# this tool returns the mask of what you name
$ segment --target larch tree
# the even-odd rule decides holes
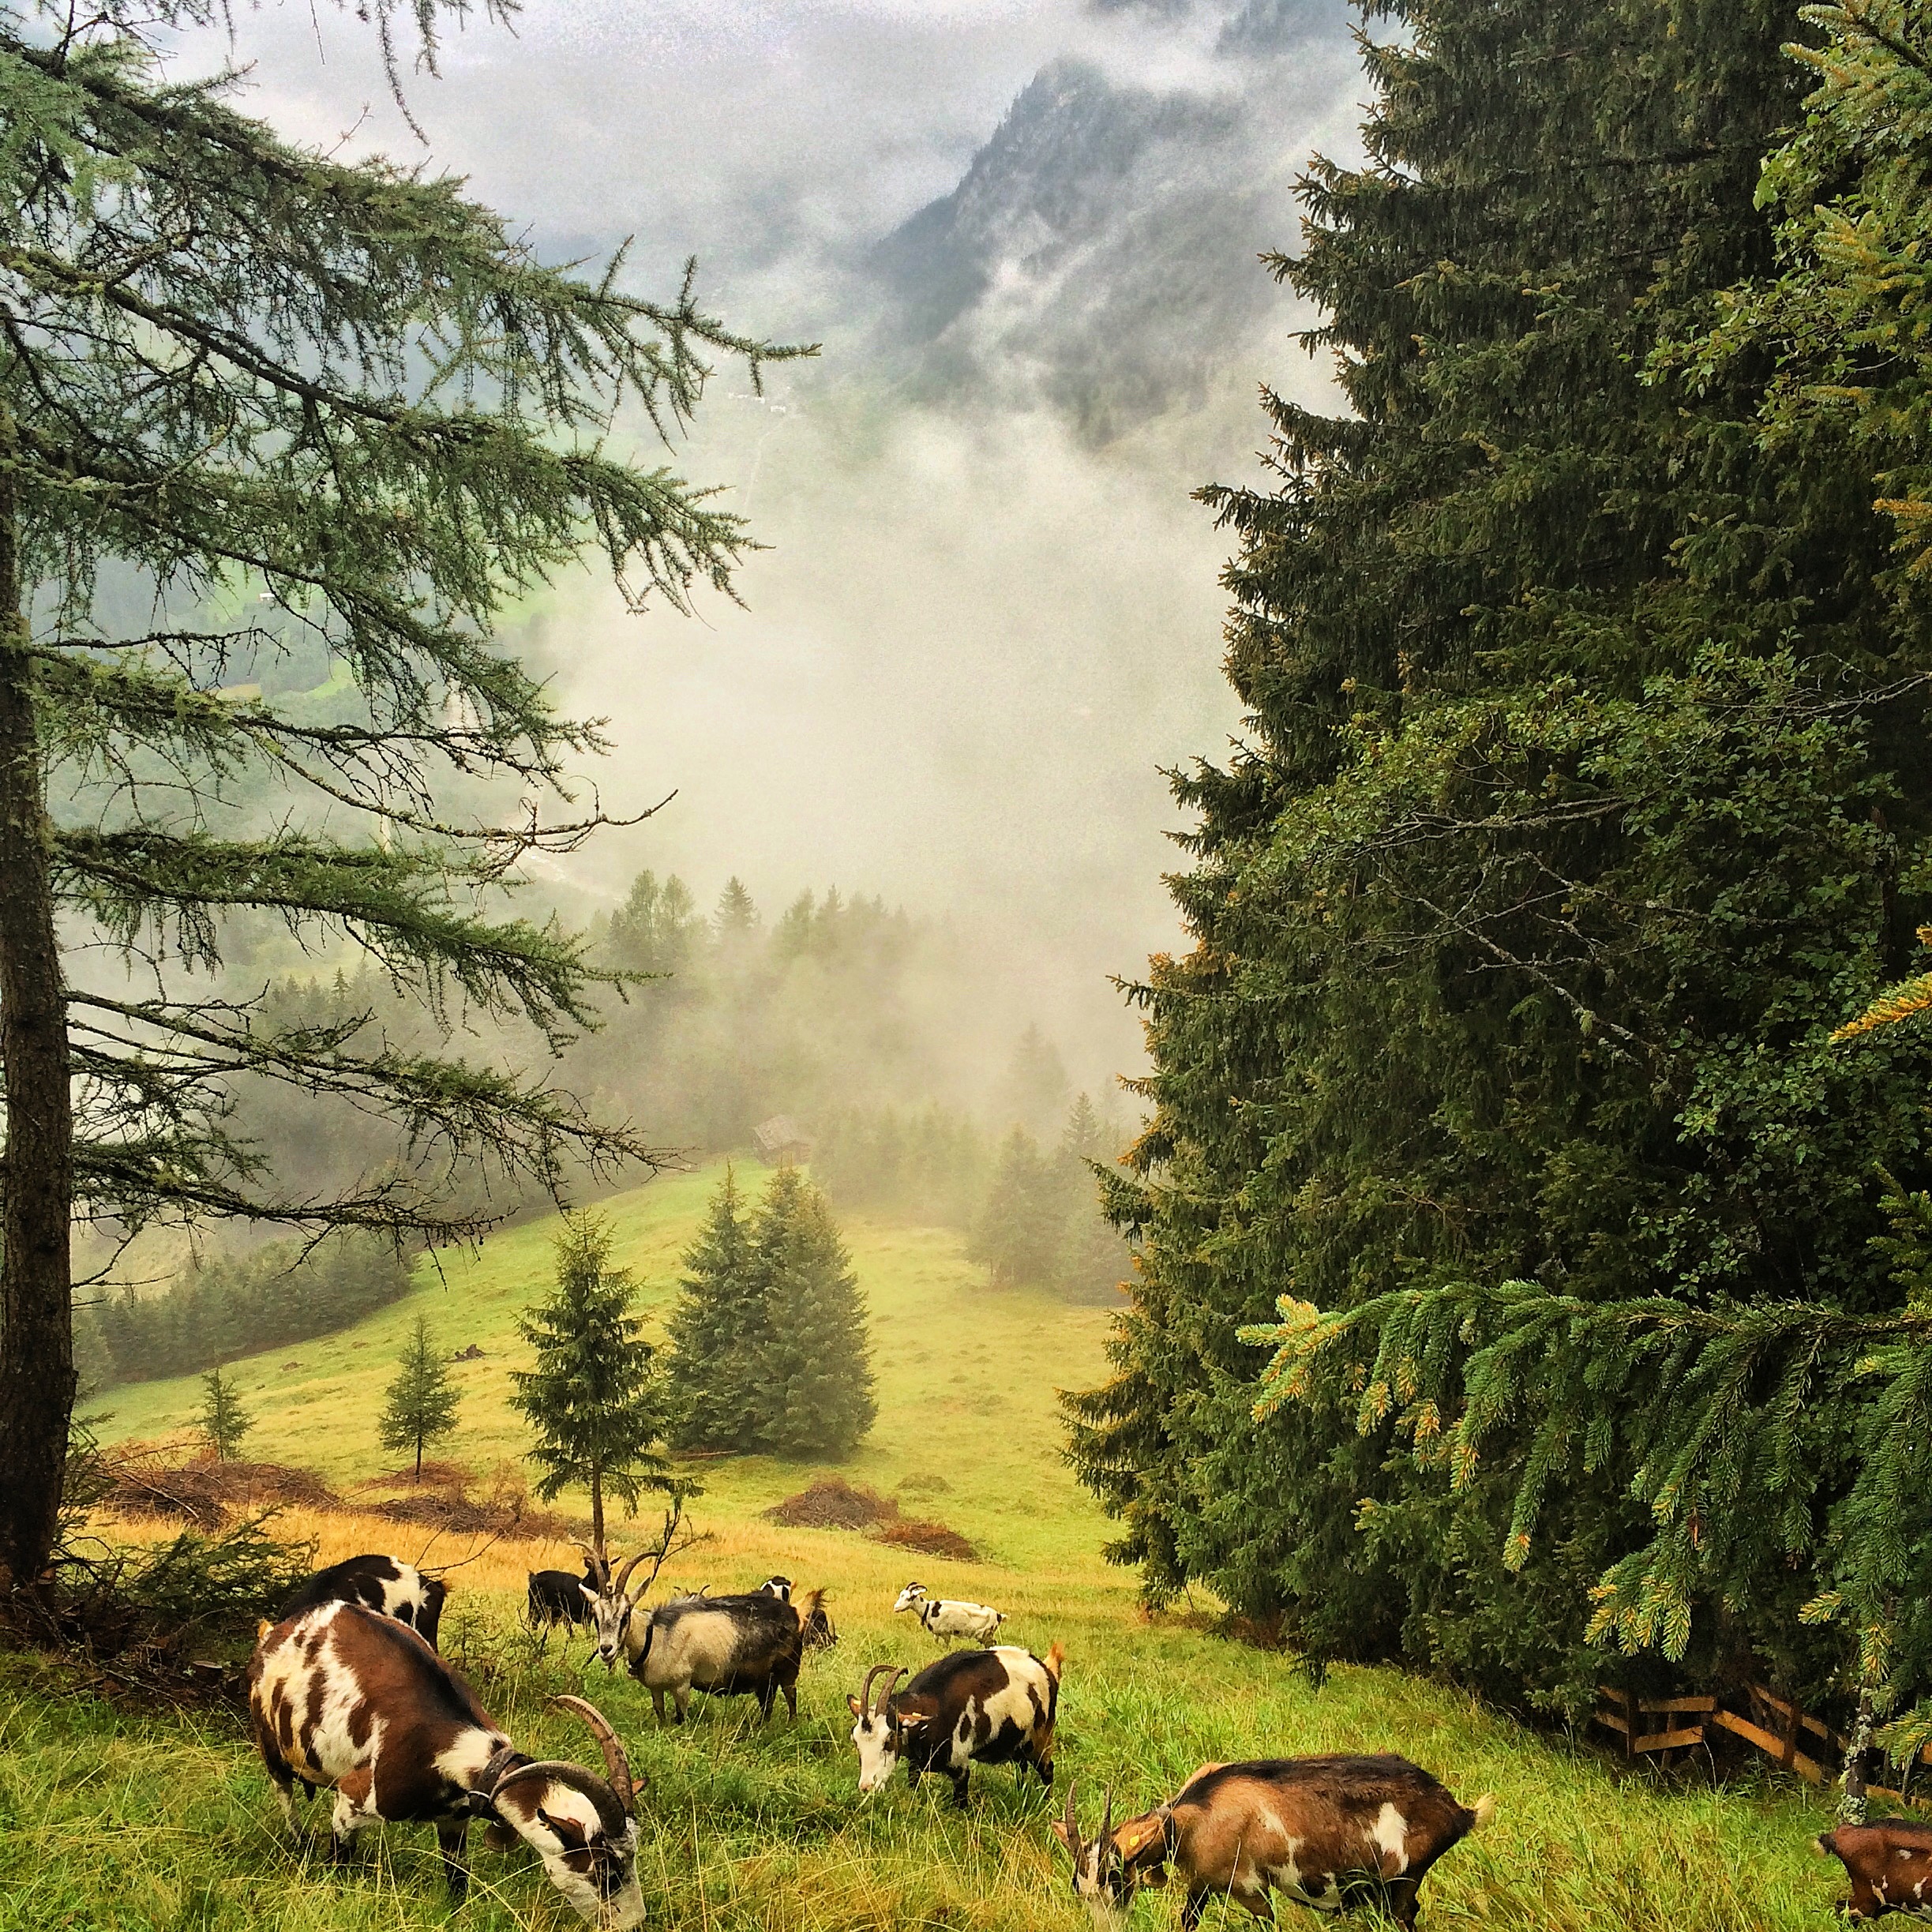
[[[1659,1539],[1653,1507],[1673,1500],[1667,1420],[1646,1405],[1660,1349],[1708,1332],[1734,1351],[1791,1304],[1830,1311],[1848,1337],[1901,1314],[1886,1205],[1924,1189],[1928,1043],[1904,1034],[1848,1052],[1832,1030],[1908,966],[1932,872],[1926,584],[1901,568],[1866,441],[1844,396],[1779,423],[1775,343],[1703,356],[1696,345],[1781,266],[1774,213],[1755,204],[1761,167],[1814,77],[1781,51],[1792,11],[1770,0],[1691,9],[1655,0],[1397,0],[1395,34],[1366,52],[1375,93],[1361,167],[1318,162],[1303,184],[1304,247],[1277,270],[1321,311],[1307,344],[1333,353],[1349,411],[1327,418],[1271,395],[1272,469],[1264,486],[1208,492],[1236,539],[1227,666],[1248,718],[1234,756],[1183,775],[1193,863],[1174,887],[1195,943],[1154,963],[1144,988],[1153,1117],[1105,1196],[1140,1260],[1106,1384],[1071,1400],[1076,1467],[1124,1529],[1111,1550],[1158,1600],[1199,1578],[1316,1657],[1395,1657],[1549,1709],[1587,1709],[1606,1667],[1600,1642],[1653,1634],[1694,1678],[1743,1656],[1794,1687],[1840,1680],[1844,1641],[1807,1617],[1818,1571],[1790,1560],[1791,1510],[1758,1505],[1750,1429],[1725,1431],[1715,1497],[1735,1499],[1720,1537],[1709,1505]],[[1775,1345],[1740,1383],[1711,1355],[1708,1391],[1776,1403],[1810,1389],[1780,1454],[1814,1506],[1806,1538],[1856,1486],[1863,1441],[1854,1390],[1805,1379],[1798,1343]],[[1501,1379],[1517,1301],[1526,1310],[1516,1386],[1573,1393],[1581,1383],[1534,1339],[1573,1320],[1643,1359],[1592,1420],[1502,1403],[1471,1420],[1452,1401],[1461,1296],[1480,1304],[1467,1345]],[[1283,1292],[1333,1342],[1261,1372]]]
[[[632,426],[664,428],[695,404],[714,351],[760,366],[768,351],[704,316],[686,285],[664,304],[629,294],[621,258],[598,278],[550,268],[456,183],[378,161],[347,164],[290,144],[231,104],[232,79],[178,83],[160,73],[148,35],[223,14],[215,0],[108,0],[84,10],[14,0],[0,7],[0,1045],[6,1102],[0,1269],[0,1577],[39,1579],[53,1548],[73,1394],[69,1232],[78,1217],[132,1229],[161,1216],[224,1216],[458,1239],[485,1225],[486,1210],[452,1206],[430,1164],[484,1154],[518,1182],[556,1191],[571,1162],[600,1170],[653,1157],[635,1132],[599,1124],[544,1081],[388,1046],[358,1019],[279,1030],[219,977],[236,915],[277,920],[305,947],[355,947],[421,1000],[532,1025],[555,1045],[589,1023],[600,975],[569,933],[508,914],[498,896],[526,854],[574,846],[604,815],[572,800],[572,763],[602,747],[596,726],[565,718],[496,628],[516,600],[594,553],[636,606],[651,592],[681,610],[700,584],[725,589],[745,532],[700,491],[629,455]],[[416,1157],[405,1168],[326,1195],[266,1172],[228,1124],[231,1086],[244,1076],[347,1099],[398,1121]],[[357,693],[354,716],[329,724],[228,685],[233,668],[292,647],[325,651]],[[387,47],[398,16],[433,31],[437,0],[372,4]],[[506,825],[501,804],[445,809],[452,778],[478,801],[493,780],[525,800]]]
[[[664,1390],[634,1308],[636,1289],[629,1271],[609,1264],[613,1240],[608,1226],[591,1215],[568,1214],[554,1245],[557,1272],[553,1295],[518,1320],[519,1331],[536,1349],[534,1368],[512,1371],[512,1404],[527,1420],[535,1439],[529,1457],[542,1470],[537,1494],[552,1501],[572,1484],[587,1491],[591,1502],[593,1547],[606,1554],[606,1491],[621,1499],[628,1515],[647,1488],[672,1491],[667,1464],[654,1447],[664,1431]]]
[[[385,1450],[414,1454],[415,1480],[420,1481],[425,1446],[448,1435],[454,1429],[461,1397],[447,1364],[433,1342],[426,1315],[418,1314],[399,1362],[399,1372],[386,1391],[385,1406],[378,1418],[378,1441]]]

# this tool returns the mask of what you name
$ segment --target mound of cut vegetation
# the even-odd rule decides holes
[[[561,1515],[531,1507],[526,1484],[512,1463],[501,1463],[490,1475],[488,1488],[480,1495],[471,1495],[471,1487],[483,1480],[466,1465],[452,1461],[425,1461],[419,1480],[413,1465],[363,1481],[359,1488],[383,1490],[406,1487],[411,1493],[357,1506],[391,1522],[421,1526],[456,1534],[518,1535],[565,1540],[580,1527]]]
[[[864,1486],[856,1486],[834,1476],[815,1479],[805,1490],[764,1511],[767,1519],[785,1526],[855,1529],[868,1534],[876,1541],[965,1562],[977,1560],[977,1552],[967,1538],[940,1521],[902,1517],[897,1502]]]
[[[122,1516],[151,1516],[184,1521],[204,1529],[217,1529],[253,1510],[280,1503],[324,1511],[343,1508],[343,1501],[312,1471],[274,1463],[206,1459],[170,1462],[163,1451],[156,1450],[119,1458],[107,1473],[103,1499],[106,1506]]]

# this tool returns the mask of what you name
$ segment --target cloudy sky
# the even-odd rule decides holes
[[[249,67],[247,107],[287,134],[345,152],[377,151],[467,178],[549,256],[599,255],[634,236],[632,280],[650,293],[673,287],[683,257],[696,253],[707,304],[738,328],[782,337],[809,333],[824,344],[816,364],[780,375],[771,407],[751,401],[737,372],[722,369],[677,462],[687,474],[727,486],[769,549],[747,565],[745,609],[714,600],[696,621],[627,614],[588,581],[565,588],[531,636],[568,703],[608,716],[618,751],[597,777],[613,805],[677,801],[574,876],[577,910],[617,891],[639,866],[683,872],[702,900],[736,870],[769,908],[805,885],[883,894],[988,936],[989,1002],[1016,1027],[1035,1016],[1060,1037],[1083,1081],[1131,1062],[1135,1034],[1106,977],[1180,938],[1160,875],[1176,861],[1163,833],[1177,822],[1158,767],[1219,756],[1239,725],[1218,667],[1225,545],[1189,493],[1209,478],[1257,477],[1255,385],[1319,397],[1323,381],[1286,340],[1300,319],[1254,262],[1261,249],[1293,244],[1289,182],[1310,150],[1348,149],[1361,84],[1338,26],[1327,64],[1236,74],[1214,49],[1240,0],[529,0],[512,32],[478,19],[447,38],[439,75],[405,81],[413,135],[391,101],[370,31],[325,4],[277,0],[238,13],[232,55]],[[1153,236],[1094,249],[1089,276],[1170,252],[1180,266],[1142,304],[1150,338],[1185,337],[1201,296],[1184,264],[1215,165],[1280,171],[1224,218],[1233,242],[1212,276],[1254,279],[1255,325],[1206,344],[1207,380],[1097,447],[1052,407],[925,385],[880,367],[873,246],[958,181],[1030,81],[1049,62],[1077,59],[1136,98],[1229,102],[1259,133],[1242,166],[1206,160],[1192,201],[1161,201],[1190,164],[1184,146],[1097,189],[1146,207],[1122,207],[1119,234],[1136,219]],[[208,69],[231,48],[214,36],[188,37],[175,55],[181,69]],[[1339,17],[1339,0],[1247,0]]]

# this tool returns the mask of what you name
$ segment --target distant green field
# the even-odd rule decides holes
[[[1837,1874],[1805,1851],[1824,1814],[1816,1794],[1776,1787],[1679,1791],[1621,1774],[1583,1743],[1532,1735],[1452,1692],[1384,1671],[1341,1669],[1317,1692],[1290,1659],[1215,1638],[1200,1611],[1149,1621],[1135,1607],[1132,1579],[1099,1559],[1107,1528],[1061,1464],[1052,1390],[1099,1375],[1106,1312],[989,1289],[949,1232],[853,1223],[847,1235],[872,1307],[882,1414],[871,1440],[841,1471],[971,1536],[985,1560],[957,1565],[885,1547],[850,1532],[779,1529],[759,1513],[813,1472],[762,1460],[707,1462],[696,1517],[711,1536],[669,1575],[746,1588],[775,1567],[831,1590],[842,1643],[806,1669],[798,1724],[758,1728],[749,1700],[700,1701],[687,1729],[659,1732],[642,1690],[552,1645],[540,1658],[517,1623],[522,1574],[538,1547],[504,1544],[455,1576],[445,1645],[475,1677],[485,1702],[527,1749],[594,1757],[587,1736],[542,1703],[549,1692],[580,1686],[613,1717],[652,1782],[643,1806],[643,1882],[653,1926],[703,1932],[904,1932],[938,1926],[1011,1932],[1085,1926],[1047,1825],[1054,1799],[1000,1771],[981,1775],[963,1818],[930,1785],[859,1799],[844,1698],[871,1660],[924,1662],[936,1649],[890,1603],[908,1576],[1007,1608],[1013,1641],[1067,1648],[1058,1768],[1079,1782],[1090,1828],[1104,1785],[1136,1807],[1172,1791],[1201,1761],[1337,1750],[1399,1750],[1435,1771],[1465,1800],[1491,1789],[1501,1801],[1494,1825],[1447,1857],[1424,1890],[1424,1925],[1531,1932],[1789,1932],[1825,1924]],[[265,1777],[231,1721],[141,1714],[58,1690],[29,1662],[0,1657],[0,1929],[429,1928],[445,1923],[440,1873],[427,1828],[387,1830],[345,1871],[287,1848]],[[261,1419],[248,1454],[318,1468],[344,1489],[381,1467],[372,1420],[405,1330],[424,1307],[450,1349],[476,1343],[460,1433],[445,1453],[481,1469],[522,1448],[505,1377],[522,1356],[511,1322],[547,1279],[551,1225],[511,1232],[352,1332],[242,1364],[242,1386]],[[664,1179],[604,1205],[654,1312],[664,1307],[715,1172]],[[472,1839],[477,1885],[456,1925],[482,1930],[576,1925],[526,1857],[497,1858]],[[183,1425],[194,1401],[192,1381],[111,1390],[111,1435],[154,1437]],[[419,1539],[369,1517],[291,1516],[291,1530],[320,1537],[325,1558]],[[1139,1926],[1171,1925],[1178,1900],[1153,1893],[1135,1908]]]

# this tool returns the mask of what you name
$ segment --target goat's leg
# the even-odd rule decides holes
[[[467,1895],[469,1876],[465,1859],[467,1822],[467,1819],[440,1821],[436,1829],[451,1904],[461,1904]]]

